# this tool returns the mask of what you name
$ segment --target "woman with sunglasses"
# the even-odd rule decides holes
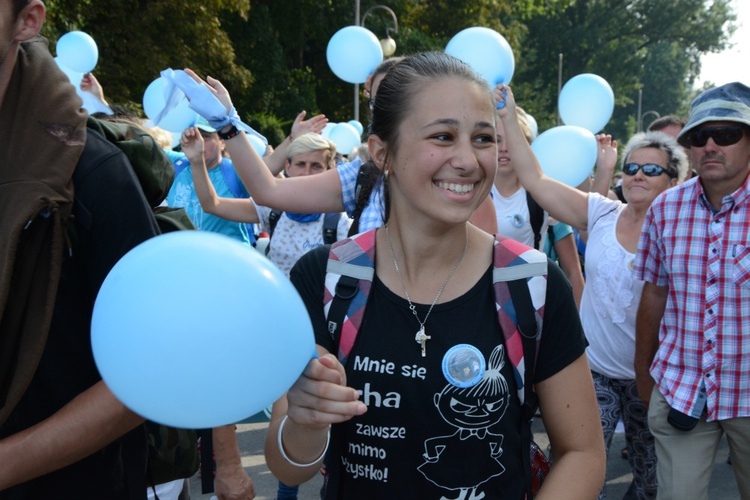
[[[659,194],[685,179],[688,171],[687,157],[675,140],[659,131],[636,134],[628,143],[623,154],[623,192],[628,204],[606,198],[596,193],[585,193],[556,181],[544,175],[527,143],[519,138],[508,146],[517,160],[513,164],[524,187],[552,217],[589,233],[585,262],[586,281],[581,302],[580,316],[589,345],[586,350],[595,383],[606,447],[608,451],[619,418],[624,421],[630,463],[633,470],[637,499],[648,499],[656,497],[656,458],[653,439],[648,429],[646,408],[637,394],[633,361],[635,350],[635,323],[643,282],[631,278],[631,270],[643,222],[649,206]],[[506,106],[499,113],[516,113],[510,88],[499,86],[495,91],[496,99],[502,99],[502,89],[507,93]],[[603,156],[613,163],[617,156],[610,151]],[[600,148],[615,148],[600,142]],[[604,488],[599,498],[605,498]]]

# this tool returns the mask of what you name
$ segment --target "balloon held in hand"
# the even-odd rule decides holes
[[[79,31],[71,31],[60,37],[56,45],[56,53],[61,63],[66,67],[78,73],[84,74],[93,71],[97,64],[98,60],[98,48],[96,43],[92,37],[86,33]]]
[[[509,84],[513,76],[515,67],[515,61],[512,49],[506,39],[499,33],[489,28],[483,27],[470,27],[459,32],[450,40],[446,47],[445,52],[465,62],[487,81],[491,89],[498,84]]]
[[[180,428],[208,428],[235,423],[266,408],[290,388],[316,353],[311,322],[301,298],[284,274],[257,252],[226,236],[200,231],[181,231],[155,237],[132,249],[113,267],[103,283],[95,302],[91,330],[94,359],[105,383],[126,406],[147,419]]]

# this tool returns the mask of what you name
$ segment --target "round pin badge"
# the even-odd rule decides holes
[[[442,362],[442,367],[443,373],[448,382],[457,387],[462,388],[472,387],[481,381],[486,369],[486,363],[484,357],[479,349],[469,344],[459,344],[448,350],[444,356]]]

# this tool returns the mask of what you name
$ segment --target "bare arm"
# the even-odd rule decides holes
[[[57,412],[37,425],[0,440],[0,491],[72,464],[96,452],[144,422],[143,418],[137,415],[125,407],[101,381],[82,393]]]
[[[346,379],[344,368],[335,357],[322,348],[318,347],[319,358],[311,360],[303,373],[287,394],[274,403],[265,445],[265,456],[269,469],[279,480],[288,485],[295,485],[306,481],[315,475],[320,468],[328,432],[331,424],[343,422],[366,411],[366,407],[359,399],[359,395],[355,389],[346,386]],[[298,464],[310,464],[305,467],[294,466],[283,458],[278,446],[279,428],[284,415],[288,417],[284,425],[281,439],[286,455]]]
[[[556,374],[540,383],[535,384],[545,425],[554,454],[554,462],[537,497],[538,500],[547,499],[570,499],[595,498],[603,485],[605,477],[606,458],[599,412],[590,371],[586,357],[582,355],[578,359]]]
[[[598,144],[595,176],[590,191],[600,194],[605,197],[609,195],[611,182],[617,159],[617,141],[613,140],[610,135],[598,134],[596,137]]]
[[[493,90],[495,97],[499,103],[503,98],[500,88],[505,89],[507,94],[504,98],[506,103],[505,107],[497,111],[505,130],[508,150],[513,159],[512,165],[522,185],[543,208],[553,217],[558,220],[580,229],[586,229],[588,212],[587,194],[550,178],[542,173],[540,166],[525,137],[517,121],[516,108],[511,89],[501,84]]]
[[[317,213],[340,212],[344,210],[340,180],[334,168],[318,175],[287,179],[279,179],[275,177],[255,151],[243,132],[233,138],[225,141],[226,147],[232,158],[236,170],[243,183],[258,204],[280,210],[304,213]],[[228,92],[219,81],[209,77],[207,83],[202,81],[190,69],[184,70],[198,81],[208,86],[219,100],[230,110],[231,102]]]
[[[636,376],[636,382],[638,393],[647,408],[655,382],[649,371],[659,346],[659,335],[660,325],[666,306],[669,286],[658,286],[646,281],[643,288],[636,319],[636,346],[634,363]]]
[[[485,200],[475,211],[470,218],[470,222],[481,229],[490,234],[495,234],[498,232],[497,217],[494,205],[490,196],[487,196]]]
[[[257,210],[252,200],[244,198],[226,198],[218,196],[209,178],[203,155],[203,139],[196,127],[190,127],[183,132],[180,142],[183,151],[190,162],[194,186],[202,208],[206,212],[228,220],[253,223],[258,222]]]
[[[584,280],[575,241],[573,234],[569,234],[554,243],[554,248],[558,258],[561,268],[571,284],[577,308],[580,309],[580,303],[584,286]]]
[[[236,430],[234,425],[213,428],[212,434],[216,463],[215,489],[219,500],[238,500],[253,499],[255,495],[254,484],[243,468],[236,436]]]

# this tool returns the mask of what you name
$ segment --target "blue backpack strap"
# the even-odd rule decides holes
[[[219,168],[220,168],[227,187],[235,198],[246,198],[241,182],[231,162],[225,158],[220,161]]]
[[[328,322],[328,330],[338,347],[337,357],[345,365],[360,329],[375,270],[375,242],[376,230],[374,229],[350,238],[346,238],[332,245],[329,254],[325,280],[324,309]]]

